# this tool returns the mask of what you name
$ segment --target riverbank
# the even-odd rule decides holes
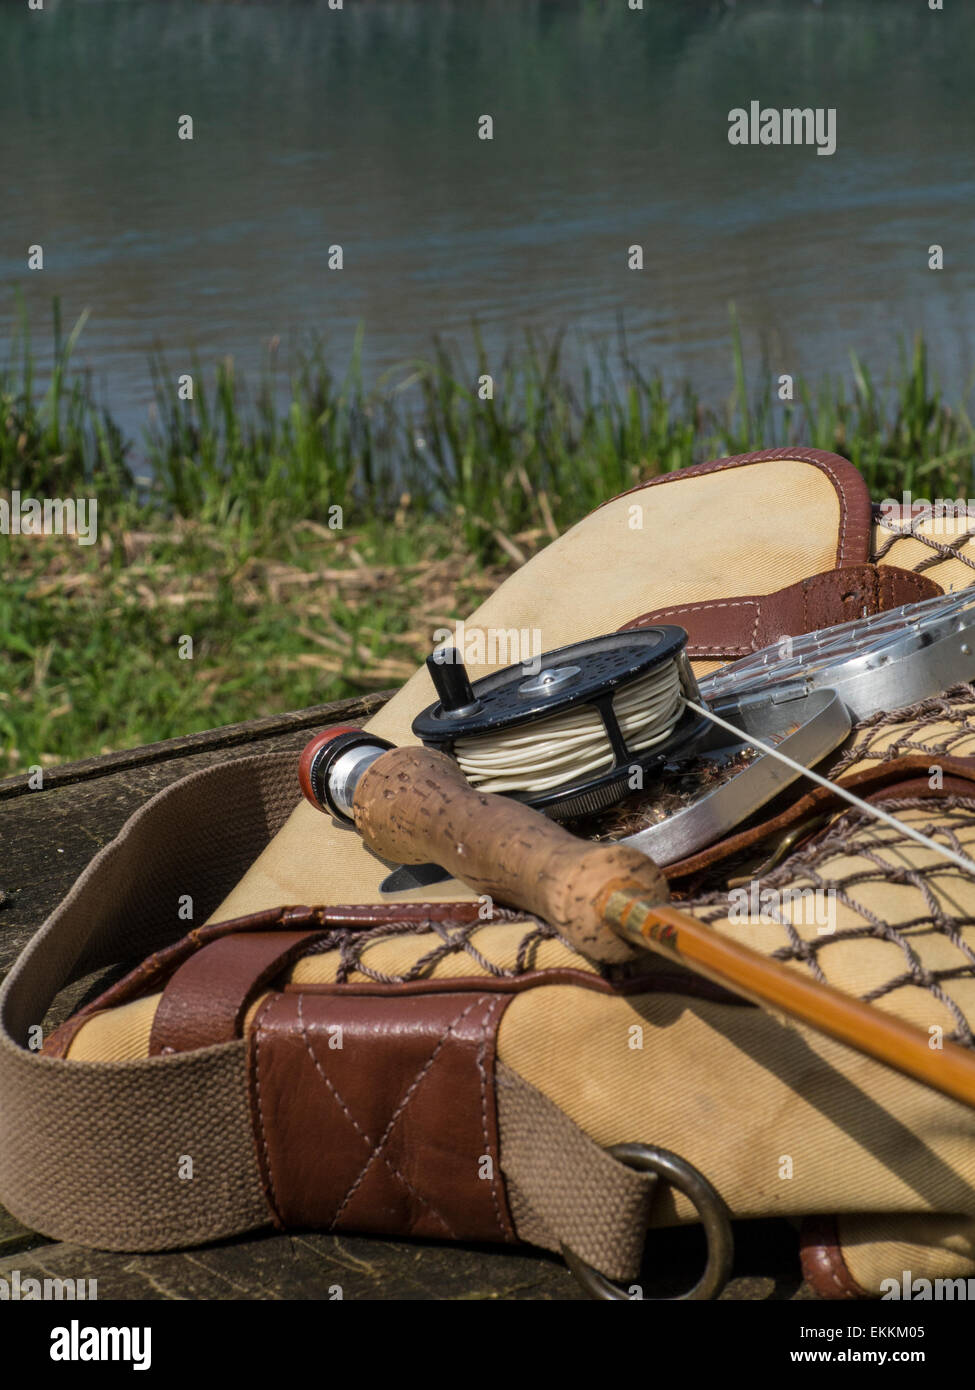
[[[845,454],[863,471],[875,496],[960,497],[970,493],[975,431],[963,405],[947,402],[930,380],[923,342],[906,353],[899,376],[880,387],[856,358],[845,377],[780,402],[774,378],[748,382],[738,342],[731,344],[728,396],[715,406],[699,401],[690,385],[668,392],[659,378],[646,378],[617,342],[580,384],[571,380],[557,341],[527,345],[504,363],[460,362],[440,346],[375,390],[364,387],[358,353],[340,381],[313,348],[286,367],[271,353],[261,381],[243,381],[230,362],[191,369],[192,387],[163,361],[155,362],[156,394],[145,439],[127,439],[71,359],[82,325],[56,338],[54,378],[39,391],[29,349],[15,342],[0,378],[0,495],[97,501],[97,535],[89,545],[64,536],[0,535],[0,773],[12,773],[398,684],[429,651],[433,632],[468,611],[510,572],[600,502],[645,477],[715,456],[796,442]]]

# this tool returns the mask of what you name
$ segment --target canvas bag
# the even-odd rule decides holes
[[[668,1189],[650,1206],[652,1184],[606,1155],[605,1146],[632,1139],[668,1146],[709,1176],[737,1215],[848,1211],[855,1244],[877,1248],[910,1228],[911,1212],[971,1212],[968,1112],[846,1050],[782,1025],[685,975],[656,970],[609,980],[543,926],[514,916],[479,923],[469,894],[457,884],[374,908],[383,871],[353,836],[296,801],[294,758],[251,758],[186,778],[147,804],[88,870],[12,972],[0,997],[0,1196],[21,1219],[52,1235],[120,1248],[166,1248],[278,1221],[566,1245],[612,1278],[633,1276],[645,1220],[690,1219],[694,1210]],[[470,622],[511,627],[540,622],[546,649],[645,617],[687,625],[699,670],[783,634],[842,620],[864,606],[887,607],[967,580],[972,561],[934,538],[884,535],[855,469],[834,456],[797,448],[744,456],[661,478],[601,508],[506,582]],[[335,1097],[358,1083],[326,1072],[328,1030],[339,1008],[374,1078],[390,1061],[374,1049],[402,1008],[418,1015],[419,1052],[405,1056],[402,1084],[364,1124],[357,1106],[335,1122]],[[159,954],[33,1055],[22,1047],[27,1031],[68,978],[161,947]],[[315,1108],[315,1089],[328,1096],[310,1147],[343,1151],[345,1188],[337,1193],[312,1170],[280,1168]],[[783,1146],[768,1117],[801,1111],[800,1180],[771,1185],[754,1148]],[[401,743],[430,692],[422,672],[371,722],[379,733]],[[894,1158],[905,1129],[937,1147],[940,1184],[913,1182]],[[173,902],[187,891],[213,924],[247,913],[245,923],[200,928],[180,947]],[[177,1183],[172,1149],[199,1155],[208,1182]],[[835,1115],[838,1076],[847,1093],[875,1098],[867,1131],[860,1110]],[[467,1134],[457,1154],[436,1147],[447,1121]],[[968,1259],[963,1222],[950,1226],[951,1259]],[[654,1035],[642,1051],[619,1046],[635,1023]],[[302,1080],[285,1060],[297,1036],[310,1075]],[[495,1176],[472,1183],[470,1159],[488,1156]],[[886,782],[896,790],[912,770],[887,759]],[[299,900],[347,906],[287,913],[279,904]],[[470,1113],[458,1128],[458,1106],[443,1099],[467,1093]],[[741,1126],[741,1095],[753,1099],[754,1122]],[[820,1262],[831,1247],[825,1238],[808,1242]],[[450,1064],[440,1085],[426,1061]],[[690,910],[713,915],[715,904],[690,902]],[[952,744],[963,765],[968,743]]]

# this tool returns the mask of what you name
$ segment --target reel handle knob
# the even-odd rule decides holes
[[[426,664],[438,696],[442,712],[447,715],[479,708],[478,703],[467,673],[466,667],[455,647],[437,648],[427,657]]]
[[[666,880],[658,867],[640,851],[621,845],[594,845],[573,835],[537,811],[513,799],[474,790],[452,758],[424,747],[401,747],[381,755],[366,768],[356,786],[353,801],[354,821],[366,845],[380,857],[408,865],[433,861],[478,892],[538,916],[555,925],[581,953],[599,961],[620,962],[634,958],[636,951],[607,925],[602,914],[608,896],[616,890],[662,902],[670,900]]]

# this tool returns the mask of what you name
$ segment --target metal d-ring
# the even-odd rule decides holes
[[[663,1301],[712,1300],[717,1298],[730,1277],[734,1250],[730,1214],[724,1200],[710,1182],[695,1168],[681,1157],[667,1150],[638,1143],[627,1143],[608,1147],[607,1152],[623,1164],[636,1170],[654,1173],[680,1191],[691,1201],[701,1220],[707,1240],[708,1258],[702,1277],[688,1292]],[[561,1251],[566,1264],[586,1293],[595,1300],[629,1300],[626,1292],[563,1245]]]

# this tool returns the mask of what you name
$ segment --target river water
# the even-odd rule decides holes
[[[937,13],[920,0],[786,0],[736,4],[649,0],[636,12],[622,0],[359,0],[224,4],[190,0],[45,0],[42,12],[19,0],[0,0],[0,134],[4,195],[0,231],[0,313],[4,338],[23,298],[41,362],[49,351],[50,302],[60,295],[66,323],[91,310],[78,354],[121,420],[138,429],[150,398],[149,353],[160,346],[176,371],[196,352],[206,364],[228,354],[252,370],[276,336],[285,344],[319,333],[337,372],[347,365],[359,324],[368,379],[428,351],[433,333],[447,334],[469,352],[475,320],[492,355],[536,332],[564,330],[577,363],[623,319],[630,349],[645,370],[690,380],[707,400],[730,388],[729,302],[735,303],[752,371],[848,375],[851,348],[882,373],[895,367],[901,342],[925,332],[940,382],[957,397],[973,370],[973,155],[975,6],[951,0]],[[806,106],[836,109],[836,153],[821,157],[815,147],[731,146],[728,112],[755,101],[767,108]],[[26,268],[30,245],[43,245],[44,270]],[[928,269],[928,247],[944,246],[944,270]],[[477,139],[480,116],[493,117],[494,140]],[[629,246],[643,246],[643,270],[627,268]],[[177,138],[183,115],[193,116],[193,141]],[[329,268],[329,246],[342,246],[343,269]]]

